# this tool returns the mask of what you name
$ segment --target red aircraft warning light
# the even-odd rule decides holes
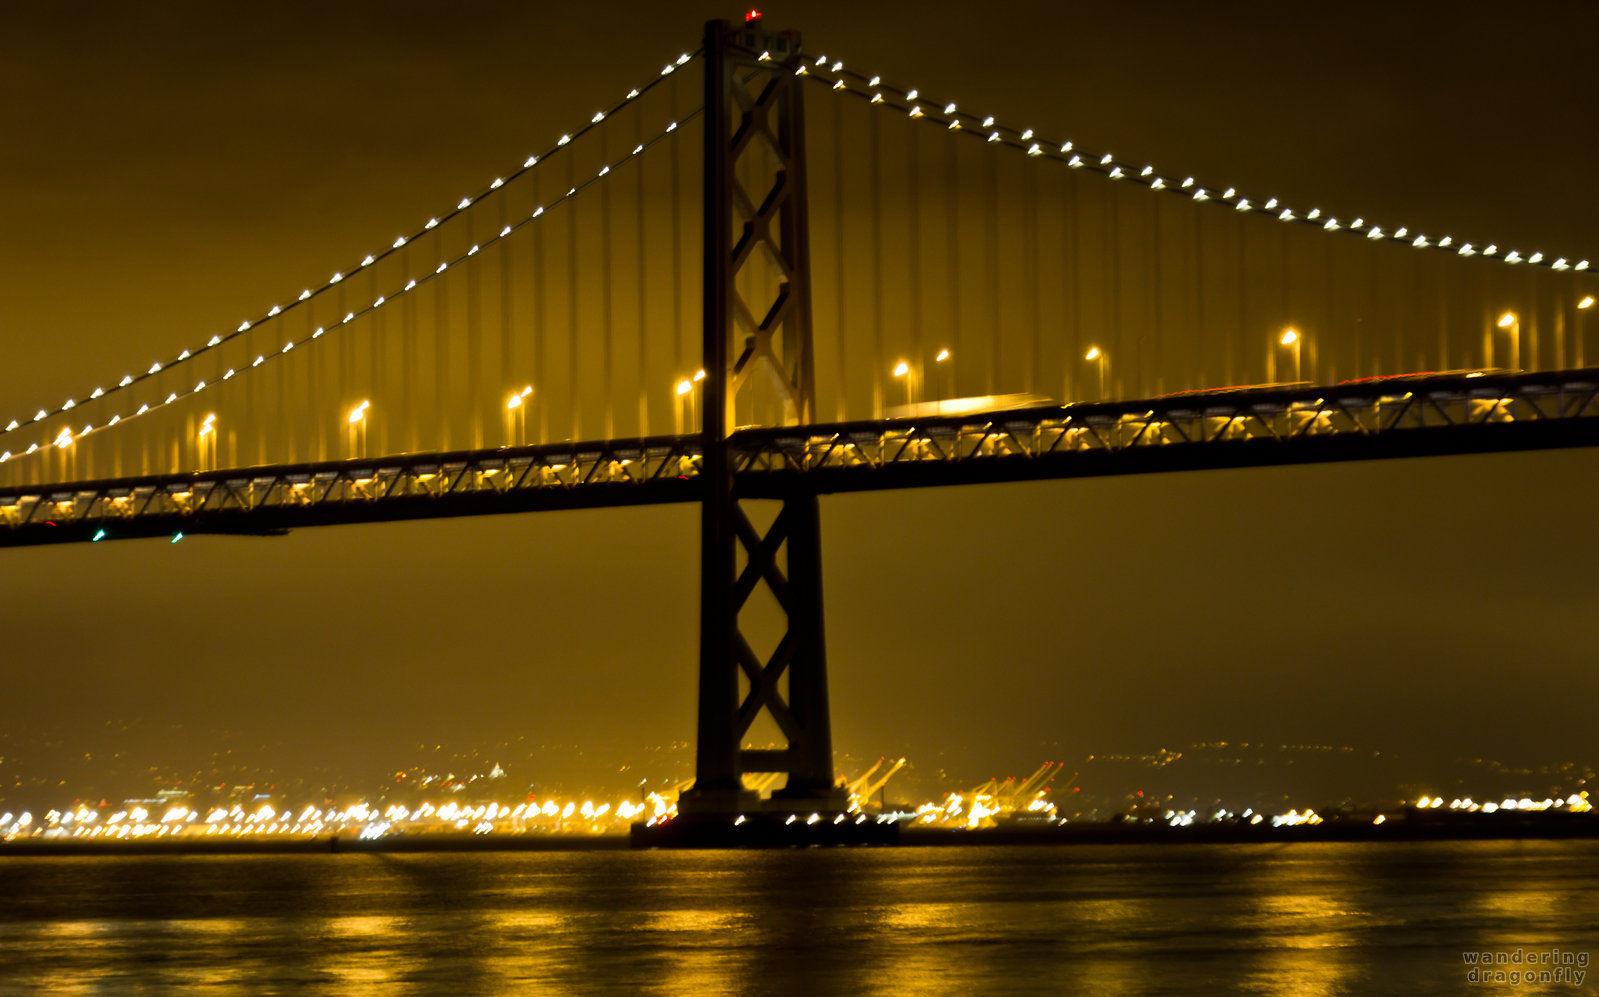
[[[757,9],[751,8],[745,15],[745,23],[748,25],[754,25],[758,26],[762,16],[761,12]]]

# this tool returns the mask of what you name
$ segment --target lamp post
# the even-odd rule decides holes
[[[914,404],[915,398],[915,374],[907,361],[900,360],[892,370],[892,375],[896,378],[903,378],[906,386],[906,404],[907,408]]]
[[[1282,334],[1279,340],[1281,346],[1291,348],[1294,362],[1294,382],[1301,381],[1301,350],[1303,337],[1293,328],[1288,328]]]
[[[675,423],[678,435],[695,432],[695,408],[696,404],[695,387],[706,377],[704,369],[696,372],[692,377],[679,380],[675,387],[677,402],[674,408]]]
[[[1585,366],[1585,343],[1583,335],[1586,313],[1595,306],[1595,296],[1590,294],[1585,296],[1576,303],[1576,313],[1574,325],[1574,329],[1577,346],[1577,367]]]
[[[1098,372],[1098,396],[1096,400],[1101,401],[1106,400],[1106,391],[1108,367],[1108,355],[1097,346],[1092,346],[1085,355],[1085,361],[1097,362]]]
[[[947,389],[944,395],[944,399],[951,399],[956,396],[954,366],[951,351],[946,348],[941,348],[934,358],[935,366],[942,366],[948,371],[947,384]]]
[[[1498,319],[1497,326],[1501,329],[1508,329],[1510,333],[1510,358],[1509,369],[1514,370],[1519,369],[1519,316],[1512,312],[1507,311]]]
[[[351,457],[357,457],[364,456],[366,437],[366,418],[371,404],[369,400],[364,400],[349,413],[347,421],[349,426]]]
[[[532,393],[532,385],[527,385],[520,392],[512,393],[507,402],[507,430],[509,445],[518,446],[525,444],[526,400]]]
[[[200,470],[214,470],[216,466],[216,448],[217,434],[215,413],[208,413],[197,434]]]

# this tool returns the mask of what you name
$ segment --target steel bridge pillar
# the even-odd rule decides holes
[[[841,813],[847,800],[834,779],[826,674],[819,515],[816,495],[797,491],[781,499],[781,510],[762,533],[737,495],[727,445],[739,392],[756,388],[749,376],[762,367],[781,407],[785,425],[814,422],[814,390],[803,117],[798,33],[767,31],[756,21],[740,25],[712,20],[705,28],[704,263],[704,338],[701,599],[696,781],[679,802],[682,814],[715,817],[748,812]],[[753,649],[739,618],[760,586],[768,591],[781,611],[785,632],[764,661]],[[766,284],[739,278],[747,266],[770,266],[778,288],[771,300],[749,301],[742,290]],[[743,787],[744,773],[786,773],[787,784],[765,801]],[[786,747],[745,748],[746,735],[763,714],[774,722]]]

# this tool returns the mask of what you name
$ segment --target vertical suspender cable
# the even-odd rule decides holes
[[[643,163],[633,162],[632,167],[636,174],[636,268],[637,290],[636,326],[638,417],[638,436],[649,436],[649,393],[647,375],[647,362],[649,339],[647,334],[648,316],[648,281],[646,275],[646,179]],[[636,147],[642,146],[644,140],[642,112],[635,110]]]
[[[1111,370],[1113,375],[1117,373],[1116,352],[1122,352],[1122,331],[1120,261],[1121,226],[1118,194],[1119,184],[1106,185],[1109,208],[1109,223],[1107,229],[1109,240],[1108,254],[1109,262],[1109,295],[1111,314],[1111,339],[1112,343]],[[1120,397],[1115,376],[1106,387],[1110,397]],[[1136,353],[1134,371],[1136,376],[1138,369]]]
[[[948,389],[950,397],[959,397],[958,381],[956,364],[962,359],[961,329],[962,319],[959,208],[961,192],[959,181],[959,143],[951,141],[945,143],[949,152],[947,186],[945,201],[947,208],[947,246],[949,273],[947,285],[949,289],[951,326],[949,358],[945,362],[949,368]]]
[[[480,449],[484,446],[482,416],[482,310],[480,268],[479,258],[472,257],[465,261],[466,282],[467,369],[465,403],[470,417],[469,437],[472,449]],[[477,246],[475,233],[478,213],[473,209],[467,216],[467,238],[470,246]]]
[[[604,438],[614,438],[613,325],[611,258],[611,232],[612,218],[610,184],[602,182],[600,186],[600,302],[602,322],[602,356],[603,368],[602,381],[604,396]],[[609,128],[602,128],[600,135],[600,148],[602,164],[609,164]]]
[[[386,380],[387,368],[387,346],[386,342],[387,310],[379,307],[371,316],[367,326],[367,338],[371,346],[368,391],[371,397],[380,395],[388,402],[378,410],[375,420],[368,418],[368,454],[374,456],[388,453],[386,428],[389,424],[390,414],[403,401],[390,391]],[[369,301],[375,301],[379,292],[377,273],[370,272]]]
[[[521,371],[516,367],[513,331],[514,325],[513,240],[506,239],[499,241],[496,274],[500,292],[499,325],[499,375],[496,380],[502,386],[502,392],[520,391]],[[495,231],[504,231],[509,213],[509,194],[502,191],[499,201],[499,228]],[[514,445],[526,443],[515,433],[516,419],[511,419],[508,442]],[[524,399],[520,414],[525,436],[526,416],[525,405],[531,403],[531,399]],[[503,408],[502,399],[495,398],[495,410]]]
[[[1001,353],[1001,307],[999,255],[997,157],[989,155],[984,157],[985,167],[986,195],[985,228],[988,290],[991,302],[990,351],[985,393],[996,394],[1000,375]]]
[[[445,451],[449,451],[451,438],[450,427],[452,414],[448,405],[450,386],[450,365],[448,327],[449,323],[447,285],[447,280],[435,280],[430,282],[434,288],[435,301],[434,352],[437,390],[433,393],[439,436],[435,445]],[[442,261],[446,258],[441,230],[435,229],[435,257]]]
[[[570,436],[573,441],[581,440],[580,399],[579,383],[580,367],[578,348],[580,340],[578,325],[579,319],[578,276],[577,272],[578,236],[576,209],[570,207],[567,213],[568,231],[567,274],[568,278],[568,352],[569,368],[568,387],[571,413],[570,418]],[[569,190],[575,189],[575,166],[573,158],[569,156],[567,162],[567,178]]]
[[[417,303],[415,294],[406,294],[403,303],[402,319],[403,383],[408,387],[406,413],[408,451],[415,452],[421,449],[419,434],[420,416],[418,411],[424,394],[422,376],[418,359],[417,326]],[[402,250],[401,263],[404,273],[409,274],[413,272],[410,265],[411,249],[408,243]]]
[[[846,252],[844,196],[844,150],[843,101],[828,101],[832,109],[834,146],[832,158],[834,170],[834,197],[835,249],[834,253],[836,309],[835,329],[836,391],[836,419],[841,422],[846,420],[847,403],[846,322]]]
[[[1244,338],[1248,324],[1248,311],[1246,282],[1247,260],[1247,221],[1242,212],[1237,215],[1237,324],[1227,337],[1226,346],[1227,385],[1240,383],[1234,374],[1240,375],[1244,380],[1251,380],[1249,373],[1250,365],[1247,359],[1239,357],[1236,362],[1242,364],[1242,372],[1235,365],[1235,351]]]
[[[1438,338],[1439,350],[1436,370],[1450,370],[1449,363],[1447,281],[1446,259],[1440,254],[1436,261],[1435,282],[1437,290],[1437,300]]]
[[[538,221],[533,224],[533,250],[532,269],[533,289],[532,326],[534,357],[530,377],[534,390],[532,400],[536,407],[537,419],[537,443],[549,442],[548,427],[549,408],[547,402],[553,382],[546,363],[546,333],[549,326],[549,301],[547,293],[545,239],[545,223]],[[536,173],[532,180],[533,200],[537,209],[542,206],[539,177]]]
[[[925,386],[916,383],[925,377],[925,356],[922,331],[921,270],[919,201],[919,130],[912,119],[906,119],[906,127],[909,133],[908,142],[906,204],[907,256],[909,288],[908,299],[908,316],[911,327],[911,372],[907,374],[908,400],[911,405],[919,402],[926,392]]]
[[[872,417],[877,420],[884,417],[883,392],[883,372],[885,361],[883,346],[884,306],[882,284],[882,261],[881,138],[879,124],[880,115],[869,116],[869,142],[871,150],[870,176],[871,232],[871,262],[873,307],[872,336],[873,345],[872,390]]]
[[[1025,278],[1027,286],[1024,290],[1027,307],[1025,314],[1029,338],[1025,387],[1027,392],[1036,393],[1038,389],[1038,370],[1042,354],[1041,319],[1042,310],[1039,304],[1039,266],[1038,185],[1036,164],[1028,162],[1023,164],[1025,171],[1025,201],[1022,206],[1022,213],[1025,243]]]
[[[1079,200],[1076,174],[1068,172],[1066,176],[1067,199],[1063,254],[1068,270],[1066,282],[1070,299],[1069,306],[1069,343],[1064,357],[1063,374],[1064,379],[1062,401],[1069,404],[1077,399],[1076,376],[1077,365],[1082,354],[1081,341],[1081,259],[1079,239]]]
[[[1162,351],[1163,315],[1163,251],[1161,215],[1163,198],[1155,198],[1151,205],[1152,225],[1152,330],[1153,343],[1151,361],[1155,371],[1154,394],[1160,395],[1166,392]]]
[[[685,372],[684,361],[683,274],[682,259],[685,252],[682,241],[682,191],[680,162],[683,152],[679,140],[681,129],[673,129],[669,146],[670,170],[671,278],[671,293],[673,324],[673,371],[676,376]],[[678,74],[674,74],[669,83],[672,121],[677,119],[679,105]],[[685,431],[691,432],[694,427],[685,425]]]
[[[1199,382],[1192,387],[1205,387],[1209,379],[1206,375],[1205,324],[1204,222],[1204,211],[1197,205],[1190,202],[1190,210],[1194,219],[1194,253],[1193,257],[1194,311],[1193,321],[1194,335],[1194,369],[1200,371]]]

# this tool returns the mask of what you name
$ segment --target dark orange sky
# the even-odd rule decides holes
[[[823,500],[835,743],[854,756],[894,754],[976,775],[1029,770],[1042,758],[1215,739],[1339,743],[1416,753],[1549,760],[1588,756],[1587,707],[1599,693],[1591,664],[1592,452],[1566,452],[874,494]],[[0,45],[0,262],[0,409],[29,411],[256,314],[450,204],[696,46],[704,17],[738,12],[640,3],[546,11],[515,4],[219,7],[179,4],[135,11],[55,7],[7,14]],[[204,721],[283,743],[285,764],[343,756],[377,766],[421,743],[515,738],[644,747],[692,736],[697,552],[695,511],[672,507],[328,529],[269,540],[219,538],[5,551],[3,728]],[[768,11],[768,23],[802,28],[808,48],[1125,158],[1305,204],[1574,257],[1596,253],[1595,93],[1584,68],[1599,19],[1579,4],[1349,5],[1314,14],[1277,5],[796,5]]]

